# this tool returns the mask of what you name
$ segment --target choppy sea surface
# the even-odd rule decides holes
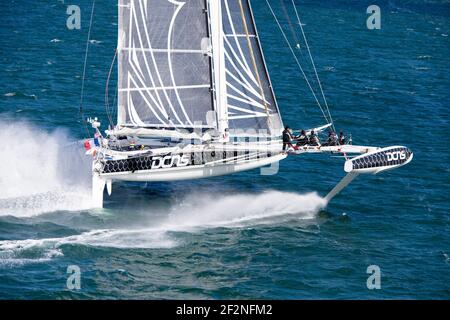
[[[376,1],[381,9],[381,30],[368,30],[366,25],[368,1],[296,1],[337,128],[352,134],[354,144],[409,146],[416,153],[411,164],[398,170],[358,179],[325,207],[323,197],[344,175],[342,159],[315,155],[288,158],[282,162],[278,175],[263,176],[256,170],[225,177],[174,183],[114,183],[112,197],[106,197],[104,210],[90,210],[89,169],[75,141],[84,137],[78,113],[81,79],[91,2],[74,0],[69,3],[81,6],[81,30],[67,30],[67,5],[57,1],[5,0],[0,2],[0,190],[0,299],[7,299],[161,299],[334,299],[450,299],[450,159],[449,155],[450,25],[450,3],[446,1]],[[268,66],[285,124],[298,128],[314,127],[324,123],[264,1],[253,0],[253,6]],[[84,105],[86,115],[97,116],[106,124],[104,97],[106,79],[115,48],[118,9],[113,1],[97,1],[89,51]],[[77,265],[81,272],[81,290],[69,290],[66,285],[67,267]],[[369,290],[366,285],[369,265],[378,265],[381,271],[381,290]],[[280,1],[271,0],[289,37],[293,37]],[[305,46],[301,43],[299,56],[309,76],[314,74],[307,64]]]

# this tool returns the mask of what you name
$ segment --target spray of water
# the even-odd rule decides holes
[[[90,208],[89,175],[89,165],[88,158],[82,154],[83,150],[78,143],[71,141],[63,130],[59,130],[49,133],[26,123],[7,123],[0,120],[0,141],[2,141],[2,152],[0,158],[0,215],[29,216],[57,210],[78,210]]]
[[[270,190],[259,194],[208,195],[199,195],[188,197],[177,206],[173,207],[166,221],[161,222],[160,228],[174,230],[183,230],[207,227],[240,227],[248,225],[272,223],[279,221],[281,217],[288,218],[293,218],[305,220],[314,218],[317,212],[326,205],[326,201],[315,193],[300,194]]]

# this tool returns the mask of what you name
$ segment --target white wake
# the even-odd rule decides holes
[[[202,195],[200,200],[194,200],[193,196],[187,197],[178,204],[171,207],[167,216],[158,221],[142,221],[143,228],[124,229],[96,229],[78,235],[56,238],[17,240],[10,240],[0,241],[0,265],[11,265],[35,262],[42,262],[63,255],[62,245],[71,244],[98,247],[121,248],[169,248],[179,245],[180,239],[170,232],[198,232],[202,230],[220,227],[230,228],[247,227],[264,224],[272,224],[298,220],[313,220],[316,215],[326,204],[325,200],[314,193],[300,194],[276,191],[268,191],[261,194],[237,194],[217,196],[209,195]],[[149,220],[152,214],[148,214]]]
[[[326,201],[316,193],[299,194],[290,192],[284,192],[271,190],[258,194],[241,194],[225,195],[221,196],[196,194],[186,198],[181,204],[173,207],[166,221],[163,221],[159,227],[170,230],[186,230],[194,228],[211,227],[237,227],[242,226],[277,222],[282,218],[292,219],[292,218],[305,220],[314,218],[317,212],[321,209],[326,206]]]

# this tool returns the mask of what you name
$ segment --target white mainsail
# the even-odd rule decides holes
[[[202,45],[202,39],[208,38],[208,28],[204,10],[204,0],[177,1],[169,0],[119,0],[118,68],[119,80],[118,125],[160,128],[191,128],[197,125],[208,127],[207,114],[213,110],[211,87],[210,59]]]
[[[180,129],[204,128],[217,130],[222,134],[229,129],[232,136],[234,132],[245,130],[266,131],[273,136],[280,136],[282,123],[265,64],[250,6],[249,0],[119,0],[118,69],[118,127]]]

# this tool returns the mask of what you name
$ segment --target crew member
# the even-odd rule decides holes
[[[303,146],[307,144],[308,144],[308,138],[306,134],[305,130],[301,130],[301,132],[299,136],[297,138],[297,144],[295,145],[299,146]]]
[[[341,129],[339,136],[339,143],[340,145],[344,145],[346,141],[346,138],[342,130]]]
[[[294,148],[294,146],[292,144],[292,138],[293,140],[292,132],[291,128],[288,126],[286,126],[285,129],[282,134],[283,142],[283,151],[285,151],[287,147],[291,147]]]
[[[129,150],[135,150],[136,142],[137,141],[133,138],[131,138],[129,142]]]
[[[338,143],[338,138],[336,134],[333,130],[330,130],[328,134],[328,137],[326,143],[323,145],[330,146],[336,146]]]
[[[309,136],[309,144],[312,146],[321,146],[319,138],[315,133],[314,130],[312,130]]]

